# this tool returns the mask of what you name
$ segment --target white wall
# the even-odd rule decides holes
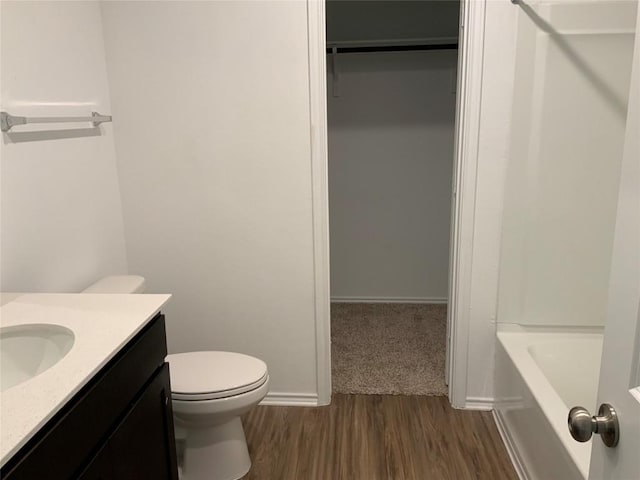
[[[316,371],[311,183],[307,12],[305,2],[241,2],[106,2],[102,5],[105,39],[114,115],[121,120],[114,123],[130,270],[147,277],[150,292],[169,292],[175,295],[167,308],[169,350],[173,352],[206,349],[235,350],[265,359],[271,375],[271,392],[312,399],[316,393]]]
[[[126,272],[126,263],[121,208],[111,125],[107,123],[95,131],[86,124],[47,127],[48,132],[37,126],[15,128],[15,133],[1,134],[1,204],[0,221],[1,241],[0,264],[2,291],[35,291],[70,292],[79,290],[103,275]],[[1,109],[16,115],[52,116],[57,115],[89,115],[92,110],[111,114],[99,5],[95,2],[21,2],[1,1]]]
[[[338,54],[339,97],[332,94],[333,72],[328,73],[329,179],[331,254],[331,295],[334,300],[402,300],[447,301],[451,182],[454,138],[456,49],[439,51],[344,54]]]

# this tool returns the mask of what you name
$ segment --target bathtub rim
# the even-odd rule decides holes
[[[530,392],[536,403],[548,421],[561,444],[565,446],[570,457],[583,477],[588,479],[591,453],[591,442],[585,443],[580,443],[572,439],[568,429],[566,419],[559,419],[555,413],[560,410],[568,412],[570,406],[566,405],[529,352],[529,346],[533,343],[542,341],[573,340],[581,338],[591,338],[604,335],[604,327],[561,327],[539,326],[525,326],[514,324],[498,324],[496,334],[498,340]]]

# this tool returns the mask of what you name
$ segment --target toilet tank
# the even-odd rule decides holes
[[[145,281],[144,277],[136,275],[118,275],[114,276],[108,276],[103,278],[90,286],[81,293],[89,293],[120,294],[124,294],[143,293],[145,289]]]

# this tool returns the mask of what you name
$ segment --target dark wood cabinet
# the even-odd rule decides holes
[[[168,480],[173,479],[172,451],[175,447],[173,440],[166,432],[172,425],[169,419],[170,386],[168,380],[168,366],[164,365],[136,401],[79,478],[83,480],[130,479]]]
[[[50,421],[3,467],[0,476],[7,480],[47,479],[118,480],[178,480],[168,364],[164,362],[166,355],[164,316],[158,315],[132,340]]]

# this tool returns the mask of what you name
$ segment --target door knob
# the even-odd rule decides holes
[[[578,406],[571,409],[568,416],[568,424],[569,430],[573,438],[579,442],[585,442],[589,440],[593,433],[599,434],[604,444],[608,447],[614,448],[618,443],[619,439],[619,425],[615,409],[609,404],[604,403],[599,407],[598,416],[591,416],[589,412],[584,408]]]

